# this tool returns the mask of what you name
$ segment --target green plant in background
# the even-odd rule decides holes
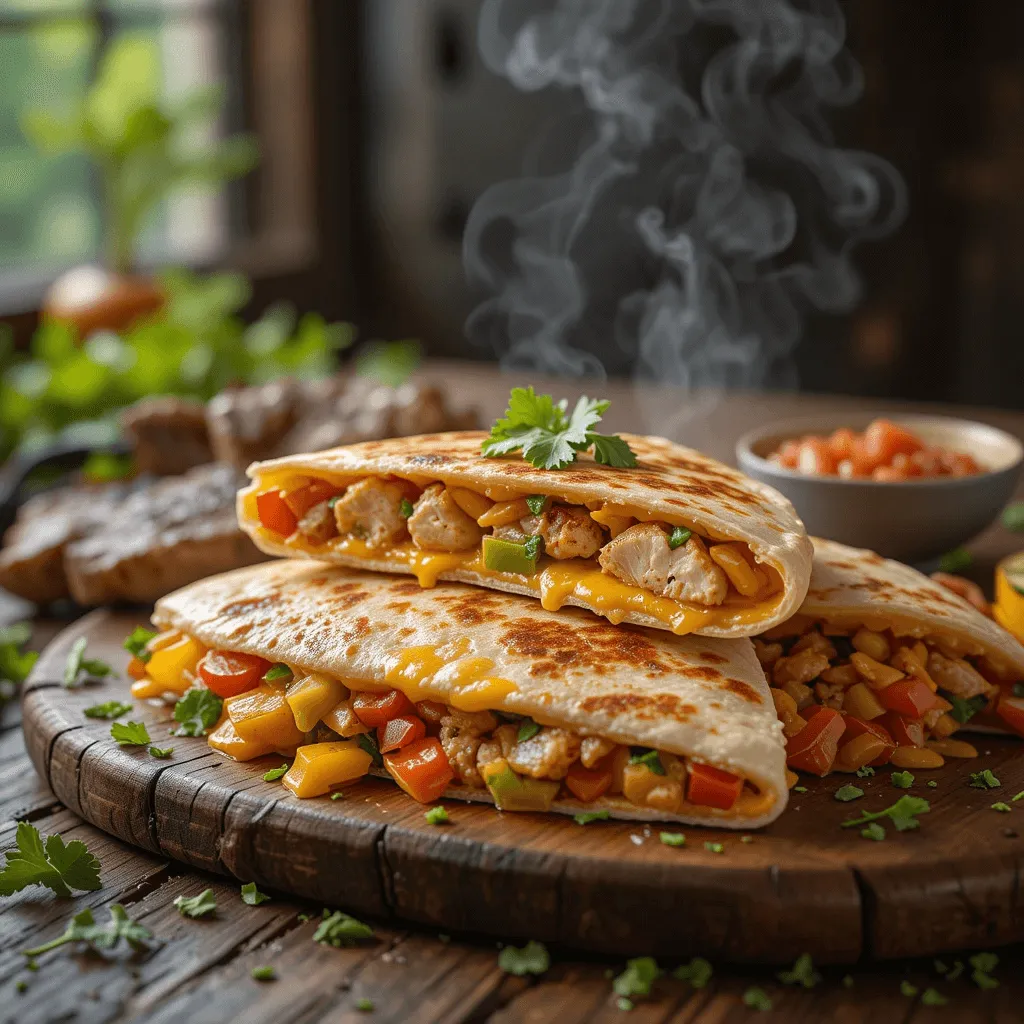
[[[82,153],[92,160],[99,170],[103,188],[104,252],[109,269],[124,273],[132,269],[138,238],[147,218],[170,193],[185,185],[200,183],[215,185],[245,174],[255,166],[259,155],[253,138],[240,134],[214,142],[197,141],[197,134],[219,114],[224,96],[218,87],[199,89],[176,101],[160,97],[160,58],[155,42],[144,34],[126,33],[115,39],[103,53],[95,80],[70,111],[36,110],[25,113],[21,122],[26,135],[46,154]]]

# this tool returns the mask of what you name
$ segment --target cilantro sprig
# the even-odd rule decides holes
[[[341,911],[330,913],[325,909],[323,913],[323,917],[314,934],[314,941],[337,948],[353,945],[357,941],[373,938],[373,929],[369,926],[348,915]]]
[[[66,662],[62,681],[65,688],[70,689],[77,688],[87,679],[100,679],[112,673],[111,667],[101,660],[85,657],[87,638],[83,636],[76,638],[69,652]]]
[[[219,721],[224,701],[210,690],[200,687],[193,687],[176,703],[173,714],[174,720],[181,724],[172,734],[178,736],[202,736]]]
[[[152,652],[146,649],[148,643],[159,634],[142,626],[136,626],[123,643],[124,649],[144,663],[148,662],[152,656]]]
[[[172,902],[181,915],[196,919],[208,916],[216,911],[217,905],[213,890],[208,888],[197,895],[192,897],[179,896]]]
[[[100,863],[81,841],[73,840],[66,844],[59,834],[43,837],[33,825],[23,821],[18,824],[16,835],[17,849],[6,854],[6,865],[0,872],[0,896],[9,896],[31,885],[42,885],[51,889],[58,897],[71,898],[71,888],[83,891],[95,891],[101,888],[99,876]]]
[[[556,402],[547,394],[537,395],[532,387],[512,388],[505,416],[494,423],[489,436],[482,444],[482,455],[489,457],[505,456],[521,450],[524,459],[539,469],[560,469],[573,463],[580,452],[593,447],[595,462],[615,467],[635,467],[637,463],[635,454],[620,436],[597,433],[592,428],[600,421],[610,404],[609,400],[580,397],[570,415],[566,399]]]
[[[63,945],[74,942],[86,942],[97,950],[108,950],[114,948],[122,939],[132,948],[138,950],[143,948],[152,935],[145,927],[130,918],[122,905],[113,903],[110,907],[111,922],[106,925],[97,925],[89,907],[74,916],[63,934],[50,942],[23,952],[26,957],[35,957]]]
[[[498,958],[498,966],[503,972],[519,976],[544,974],[550,968],[550,957],[546,945],[531,939],[525,946],[520,948],[509,945],[504,947],[501,951]]]
[[[920,823],[917,819],[919,815],[930,811],[930,802],[923,798],[904,794],[894,804],[878,812],[865,812],[859,817],[842,822],[842,827],[847,828],[866,825],[871,829],[870,823],[874,823],[881,819],[888,818],[899,832],[917,829]],[[866,838],[875,838],[874,834]]]

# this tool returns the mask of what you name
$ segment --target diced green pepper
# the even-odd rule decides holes
[[[692,534],[692,530],[679,526],[675,526],[671,531],[668,542],[671,549],[675,549],[687,543]]]
[[[530,511],[534,516],[543,514],[545,505],[548,499],[545,495],[536,494],[527,496],[525,500]]]
[[[484,767],[485,781],[499,809],[515,811],[548,811],[559,789],[560,782],[534,779],[518,776],[509,768],[507,762],[501,760]]]
[[[530,542],[523,544],[508,541],[486,535],[483,540],[484,565],[492,571],[531,575],[536,572],[539,553],[539,544]],[[532,542],[540,538],[531,538]]]

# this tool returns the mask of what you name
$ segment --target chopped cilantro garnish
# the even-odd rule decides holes
[[[271,898],[259,891],[255,883],[251,882],[242,885],[240,893],[242,901],[246,904],[251,906],[255,906],[270,900]]]
[[[939,562],[939,570],[945,573],[954,574],[962,572],[973,564],[973,554],[961,547],[952,550],[942,555]]]
[[[265,965],[254,967],[251,972],[251,975],[254,980],[261,981],[271,981],[276,980],[276,974],[273,966]]]
[[[13,699],[38,658],[38,652],[23,652],[22,648],[29,642],[31,635],[31,627],[26,623],[17,623],[4,627],[0,627],[0,709],[8,701]]]
[[[369,1013],[374,1011],[374,1003],[369,998],[363,997],[356,1002],[355,1007],[357,1011]]]
[[[921,1004],[925,1006],[934,1007],[944,1006],[949,1002],[948,998],[942,995],[939,991],[932,987],[927,987],[921,995]]]
[[[427,823],[431,825],[439,825],[449,823],[450,819],[446,808],[442,806],[436,806],[427,811],[424,816]]]
[[[414,506],[408,499],[403,497],[400,502],[399,507],[399,513],[402,518],[408,519],[414,514]]]
[[[137,722],[130,722],[126,723],[115,722],[111,725],[110,736],[121,746],[148,746],[152,742],[145,723]]]
[[[858,787],[851,784],[845,784],[834,793],[834,799],[843,802],[849,802],[864,796],[864,791]]]
[[[790,970],[779,972],[776,977],[783,983],[789,985],[800,985],[807,989],[812,988],[822,980],[821,975],[814,971],[812,958],[810,954],[806,953],[799,956]]]
[[[173,905],[177,908],[180,914],[192,918],[200,918],[212,914],[216,909],[216,902],[213,890],[208,888],[194,897],[179,896],[173,901]]]
[[[675,833],[664,831],[659,832],[659,839],[662,844],[672,847],[681,847],[686,845],[686,836],[682,833]]]
[[[111,922],[104,926],[96,925],[91,909],[87,908],[74,916],[63,934],[50,942],[23,952],[26,957],[35,957],[67,943],[82,941],[88,943],[97,950],[111,950],[123,939],[133,949],[140,950],[152,936],[146,928],[129,918],[123,906],[113,903],[110,908]]]
[[[938,784],[936,780],[929,780],[926,785],[930,788],[937,788]]]
[[[145,663],[149,661],[153,654],[146,649],[147,644],[159,634],[142,626],[136,626],[128,637],[124,640],[123,647],[136,658]]]
[[[23,821],[18,823],[15,840],[17,849],[6,853],[6,865],[0,872],[0,896],[9,896],[31,885],[42,885],[51,889],[58,897],[71,898],[71,888],[83,891],[95,891],[101,888],[99,876],[100,863],[82,842],[74,840],[66,844],[58,834],[43,837],[33,825]]]
[[[280,680],[284,681],[292,678],[293,672],[288,666],[282,663],[276,663],[270,667],[264,675],[263,679],[269,682]]]
[[[908,981],[902,980],[900,986],[900,991],[903,996],[910,998],[915,997],[918,993],[918,988]]]
[[[930,803],[923,798],[908,795],[904,795],[888,808],[878,812],[864,812],[860,817],[846,821],[841,824],[843,828],[859,826],[885,818],[889,818],[898,831],[905,831],[917,828],[919,824],[917,816],[930,811]],[[867,838],[877,838],[873,835]]]
[[[866,828],[862,829],[860,833],[863,838],[875,841],[883,841],[886,837],[885,829],[876,822],[872,822]]]
[[[679,526],[675,526],[672,530],[669,536],[668,542],[670,549],[675,549],[687,543],[692,535],[692,531],[686,528]]]
[[[875,769],[870,765],[865,765],[857,769],[856,774],[858,777],[863,778],[871,777],[875,775]]]
[[[216,724],[220,717],[223,705],[222,699],[208,689],[201,687],[193,687],[176,703],[173,714],[175,720],[181,724],[172,734],[180,736],[204,736],[208,730]]]
[[[890,778],[893,786],[897,788],[905,789],[909,789],[915,780],[913,774],[908,771],[898,771],[892,773]]]
[[[962,698],[947,691],[942,691],[941,695],[953,705],[949,712],[950,716],[961,724],[965,724],[986,707],[987,700],[982,694],[968,699]]]
[[[970,788],[992,789],[1001,787],[1001,782],[993,773],[990,769],[985,769],[979,772],[974,772],[970,774]]]
[[[331,794],[331,801],[341,800],[345,798],[343,792],[339,791],[336,791]]]
[[[746,844],[750,844],[754,842],[754,837],[750,835],[744,835],[740,837],[740,842]]]
[[[629,764],[640,764],[644,765],[653,773],[659,775],[665,775],[666,773],[657,751],[653,749],[642,750],[644,748],[636,748],[644,751],[641,753],[635,753],[630,756],[629,760]]]
[[[592,400],[581,396],[571,414],[567,415],[568,402],[564,399],[556,404],[549,394],[536,395],[532,387],[512,389],[505,416],[495,422],[481,449],[483,455],[489,457],[508,455],[521,449],[524,459],[536,467],[544,469],[560,469],[574,462],[580,452],[593,446],[595,462],[616,467],[636,467],[636,457],[626,442],[616,435],[602,435],[590,429],[597,424],[610,405],[609,400]]]
[[[544,974],[550,968],[550,957],[545,945],[531,939],[524,947],[505,946],[500,952],[498,959],[498,966],[503,972],[519,976]]]
[[[373,928],[340,911],[329,914],[325,909],[324,915],[313,936],[314,941],[338,948],[350,945],[359,940],[372,938],[373,934]]]
[[[356,737],[358,745],[371,756],[374,766],[379,767],[383,765],[383,759],[376,740],[371,733],[362,733]]]
[[[126,714],[132,710],[132,704],[116,701],[109,701],[100,704],[94,705],[84,710],[83,713],[86,717],[97,719],[111,720]]]
[[[962,961],[955,961],[953,967],[947,975],[947,980],[951,981],[956,980],[961,976],[964,970],[964,965]]]
[[[284,762],[280,767],[268,770],[263,776],[263,780],[267,782],[273,782],[282,778],[290,769],[290,765]]]
[[[524,718],[519,726],[517,737],[517,742],[521,743],[530,739],[540,731],[540,725],[531,718]]]
[[[532,536],[523,544],[523,548],[526,558],[531,560],[535,560],[541,552],[543,541],[543,537],[539,534]]]
[[[575,822],[579,825],[585,825],[591,822],[601,820],[608,820],[610,816],[608,810],[597,810],[599,811],[577,813],[574,817]]]
[[[713,975],[713,968],[709,961],[700,957],[695,957],[688,964],[679,966],[672,972],[672,976],[678,980],[688,983],[696,989],[702,989],[707,985]]]
[[[173,753],[173,747],[161,748],[151,744],[148,749],[148,753],[153,757],[159,759],[169,759]]]
[[[541,515],[544,510],[544,506],[547,500],[545,495],[536,494],[527,496],[525,500],[528,507],[531,513],[536,516]]]
[[[619,996],[616,1003],[618,1009],[621,1011],[627,1012],[634,1009],[634,1004],[632,1000],[623,996]]]
[[[802,785],[796,785],[792,787],[792,791],[796,793],[802,794],[808,792],[807,787]]]
[[[23,979],[19,979],[16,983],[15,989],[18,994],[24,994],[28,989],[28,983]]]
[[[771,1011],[773,1005],[771,1000],[763,990],[757,987],[751,987],[746,990],[743,995],[743,1002],[748,1008],[756,1010],[760,1012],[767,1012]]]
[[[112,671],[111,667],[101,660],[85,658],[85,653],[87,645],[87,638],[83,636],[76,639],[69,652],[64,669],[63,680],[63,686],[70,689],[79,687],[85,679],[97,679],[109,675]]]
[[[972,970],[971,978],[979,988],[988,990],[998,987],[999,982],[991,976],[999,962],[999,957],[992,953],[982,952],[967,958]]]
[[[1008,813],[1012,811],[1011,805],[1004,802],[1000,801],[992,804],[991,809],[999,812]]]
[[[1024,799],[1024,790],[1016,794],[1011,798],[1011,802],[1017,802]]]
[[[720,842],[705,841],[704,846],[706,851],[717,854],[724,854],[724,845]]]
[[[613,980],[613,990],[618,996],[625,997],[645,996],[649,995],[654,982],[662,973],[654,958],[648,956],[631,959],[627,961],[626,969]]]

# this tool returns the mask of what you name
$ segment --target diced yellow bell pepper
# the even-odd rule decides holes
[[[458,507],[476,521],[487,512],[494,504],[489,498],[465,488],[449,487],[448,492]]]
[[[305,734],[296,726],[292,712],[282,691],[264,682],[258,687],[225,701],[225,707],[237,733],[245,740],[266,745],[271,749],[288,749],[302,743]]]
[[[350,737],[371,731],[369,727],[365,726],[357,717],[353,709],[353,701],[352,696],[342,700],[329,712],[321,720],[331,729],[343,737]]]
[[[275,746],[243,739],[237,732],[229,717],[225,716],[215,730],[208,736],[208,742],[210,746],[237,761],[246,761],[274,752]]]
[[[347,695],[347,689],[340,680],[320,673],[311,673],[294,681],[287,689],[286,700],[293,714],[296,726],[303,732],[308,732]]]
[[[164,692],[172,692],[182,694],[192,685],[199,661],[206,654],[206,648],[196,640],[186,635],[164,646],[158,646],[146,663],[146,675],[156,687],[156,692],[145,696],[157,696]],[[143,696],[136,693],[133,686],[133,696]]]
[[[366,774],[372,763],[372,758],[354,739],[300,746],[297,751],[292,766],[283,778],[284,785],[300,798],[314,797],[326,794],[333,787],[360,778]]]

